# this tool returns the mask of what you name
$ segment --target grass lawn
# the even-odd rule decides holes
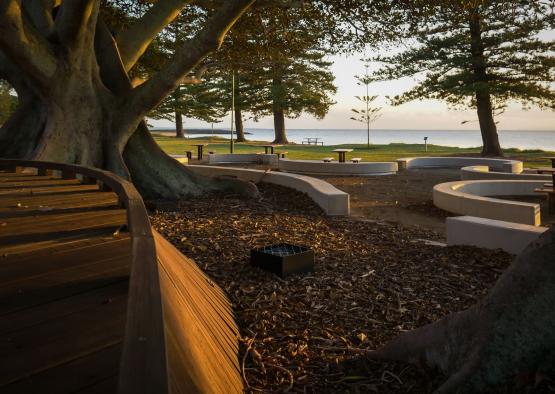
[[[336,154],[330,151],[339,148],[350,148],[354,151],[346,157],[361,157],[363,161],[392,161],[398,158],[418,156],[455,156],[460,155],[479,156],[480,148],[462,148],[428,145],[428,152],[424,152],[424,144],[413,144],[393,143],[386,145],[373,145],[368,149],[365,144],[350,144],[321,146],[293,144],[276,148],[276,151],[288,151],[287,158],[296,159],[309,159],[318,160],[330,156],[335,158]],[[208,150],[215,151],[219,153],[229,153],[229,140],[221,137],[195,137],[184,139],[178,139],[174,137],[162,136],[153,133],[154,138],[164,151],[170,154],[185,154],[185,150],[192,150],[196,156],[196,148],[192,144],[205,143],[209,144]],[[535,150],[504,149],[505,157],[524,161],[526,167],[551,166],[550,161],[540,159],[546,156],[555,156],[555,152]],[[263,141],[254,141],[245,143],[235,143],[234,153],[254,153],[264,151],[260,145],[268,143]]]

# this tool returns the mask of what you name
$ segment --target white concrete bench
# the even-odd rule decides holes
[[[545,227],[535,226],[469,216],[462,216],[460,217],[451,217],[446,219],[447,233],[447,245],[470,245],[484,248],[495,249],[502,249],[510,253],[519,254],[529,244],[534,241],[549,228]]]
[[[268,164],[272,165],[276,165],[278,160],[277,156],[273,154],[255,153],[257,154],[208,154],[208,160],[209,164],[236,163]]]
[[[206,176],[231,176],[246,181],[271,183],[291,188],[301,192],[305,193],[330,216],[348,216],[350,211],[349,195],[323,180],[302,175],[249,169],[242,169],[230,167],[223,167],[204,165],[188,165],[187,168],[198,174]]]
[[[334,159],[331,157],[325,157],[327,158],[323,158],[322,161],[326,163],[329,163],[333,161]]]
[[[535,196],[534,189],[540,187],[544,182],[540,181],[520,180],[479,180],[475,181],[463,181],[449,182],[436,185],[433,190],[433,197],[434,205],[446,211],[458,214],[538,226],[540,222],[540,208],[539,204],[521,202],[494,198],[489,196]]]
[[[351,160],[350,158],[351,162],[356,163],[358,163],[363,159],[359,158],[351,158]]]
[[[523,164],[521,161],[495,158],[469,157],[413,157],[411,158],[403,158],[397,159],[400,169],[423,168],[459,168],[476,165],[487,166],[495,170],[508,173],[513,173],[520,174],[523,170]]]
[[[397,173],[398,166],[396,162],[362,162],[358,163],[348,162],[343,163],[335,162],[325,162],[314,160],[302,160],[280,159],[278,165],[280,171],[304,174],[327,175],[356,176],[387,175]]]
[[[516,173],[493,171],[490,170],[489,166],[483,165],[476,165],[472,166],[461,167],[461,180],[486,180],[495,179],[518,180],[543,180],[547,181],[551,179],[551,175],[545,174],[530,173],[526,172]]]

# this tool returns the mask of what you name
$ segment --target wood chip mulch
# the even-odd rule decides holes
[[[351,349],[375,349],[401,332],[432,322],[449,313],[467,308],[482,297],[512,260],[512,256],[500,251],[491,251],[470,247],[445,247],[429,245],[421,241],[439,239],[439,235],[428,230],[382,222],[328,217],[305,195],[274,185],[260,184],[261,200],[245,200],[238,196],[214,195],[183,201],[178,212],[156,212],[151,217],[153,226],[186,255],[190,257],[226,291],[234,305],[242,334],[240,359],[248,392],[349,393],[429,393],[441,383],[442,376],[404,364],[387,364],[368,361]],[[311,247],[315,251],[316,261],[315,272],[283,279],[249,265],[250,249],[283,241]]]

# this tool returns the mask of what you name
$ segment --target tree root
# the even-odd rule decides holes
[[[555,368],[555,267],[555,232],[552,228],[525,249],[501,277],[485,299],[467,310],[449,315],[437,322],[400,335],[380,349],[370,352],[367,356],[373,360],[421,363],[439,369],[449,377],[435,393],[478,393],[507,382],[516,375],[529,371],[553,372]]]

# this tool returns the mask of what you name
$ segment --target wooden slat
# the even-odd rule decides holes
[[[46,393],[68,394],[78,392],[83,392],[80,390],[89,390],[94,387],[101,387],[104,393],[112,393],[116,392],[114,383],[111,387],[105,385],[107,380],[116,381],[117,377],[119,358],[121,351],[121,344],[114,344],[89,355],[82,357],[30,376],[26,377],[4,387],[5,391],[14,394],[26,394],[39,392]]]
[[[34,309],[41,301],[44,308],[53,303],[106,286],[110,280],[120,280],[120,270],[125,259],[125,276],[130,272],[128,266],[131,261],[131,276],[127,300],[126,316],[119,375],[107,378],[98,383],[80,388],[76,392],[98,392],[115,391],[116,383],[120,394],[144,392],[168,393],[163,315],[155,248],[149,220],[142,199],[132,184],[109,172],[93,168],[67,164],[10,159],[0,159],[0,169],[14,170],[15,174],[1,173],[0,188],[4,194],[4,218],[0,218],[0,258],[6,258],[6,251],[18,253],[4,261],[14,277],[12,281],[7,281],[1,291],[7,292],[5,313],[12,314]],[[49,250],[58,250],[57,240],[67,241],[70,237],[86,237],[96,230],[103,232],[126,222],[131,238],[131,255],[121,259],[112,258],[71,266],[71,258],[53,264],[50,270],[40,269],[28,278],[26,272],[8,266],[16,261],[30,261],[26,255],[37,255]],[[77,312],[59,319],[39,324],[42,337],[43,329],[55,336],[50,341],[60,338],[59,347],[46,346],[37,350],[36,358],[40,361],[17,365],[17,352],[15,365],[6,365],[5,374],[33,374],[67,363],[76,358],[75,349],[84,344],[83,354],[97,351],[94,335],[81,338],[82,331],[77,327],[70,333],[74,335],[67,343],[60,343],[65,326],[58,322],[63,319],[70,326],[78,324],[70,319],[81,313]],[[60,199],[50,190],[40,200],[30,197],[20,206],[29,206],[29,212],[16,212],[10,204],[31,194],[32,188],[76,185],[80,182],[74,179],[63,180],[45,174],[61,174],[62,178],[78,177],[100,183],[102,191],[113,191],[127,211],[98,209],[104,204],[98,199],[84,203],[80,196]],[[47,199],[49,204],[65,210],[91,207],[95,212],[52,212],[48,214],[42,209]],[[102,333],[111,332],[102,325],[111,323],[98,316],[101,320]],[[77,345],[70,342],[73,338],[79,338]],[[52,364],[52,354],[59,364]],[[18,189],[25,189],[32,185],[28,193]],[[95,324],[90,319],[87,329]],[[80,320],[89,320],[90,314]],[[39,266],[28,263],[36,270]],[[33,338],[30,330],[28,341]],[[43,206],[33,206],[34,202]],[[71,334],[67,331],[65,337]]]
[[[0,219],[0,245],[19,242],[38,241],[55,238],[71,232],[78,232],[82,230],[99,229],[114,227],[126,223],[126,214],[125,210],[119,209],[105,209],[92,212],[64,213],[51,217],[47,215],[32,217],[21,217]]]
[[[49,369],[96,352],[109,346],[120,343],[123,337],[127,302],[126,294],[120,296],[112,297],[109,302],[102,303],[91,308],[67,315],[59,319],[54,319],[35,327],[31,327],[11,334],[7,337],[3,337],[0,343],[0,385],[5,385],[26,377]]]
[[[238,357],[238,329],[235,323],[232,308],[222,290],[210,281],[194,262],[184,256],[154,230],[160,273],[161,287],[163,296],[170,386],[172,393],[202,392],[227,393],[243,393],[243,386]]]

